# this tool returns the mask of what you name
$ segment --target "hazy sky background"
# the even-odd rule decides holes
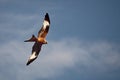
[[[120,0],[58,0],[4,0],[0,0],[0,57],[0,80],[120,80]],[[47,36],[48,44],[43,46],[39,56],[35,61],[28,66],[26,66],[27,59],[31,53],[31,50],[33,43],[24,43],[24,40],[29,39],[33,33],[37,36],[37,34],[42,25],[45,13],[49,13],[51,24],[49,33]]]

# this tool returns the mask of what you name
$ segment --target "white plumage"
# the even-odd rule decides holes
[[[46,26],[49,26],[50,24],[48,21],[44,20],[43,24],[43,28],[46,29]]]
[[[35,52],[34,51],[32,55],[31,55],[29,59],[33,59],[37,57],[35,54],[37,53]]]

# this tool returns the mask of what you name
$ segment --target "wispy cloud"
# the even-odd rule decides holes
[[[29,66],[27,68],[25,65],[28,58],[31,52],[31,48],[33,43],[25,43],[16,41],[12,41],[0,46],[0,50],[1,52],[0,57],[1,55],[0,62],[0,68],[1,66],[0,72],[1,78],[5,80],[7,75],[8,78],[10,77],[13,79],[19,80],[24,79],[24,80],[27,79],[31,80],[37,78],[47,78],[56,77],[64,74],[64,70],[67,69],[76,69],[75,72],[82,74],[82,72],[89,73],[91,73],[93,69],[94,71],[95,69],[95,74],[100,73],[104,74],[104,72],[114,71],[120,67],[120,62],[119,64],[120,58],[120,52],[119,50],[120,46],[118,45],[114,45],[110,43],[106,42],[96,42],[88,43],[73,39],[72,40],[66,39],[62,39],[64,40],[56,41],[49,41],[49,44],[43,46],[39,56],[38,59]]]
[[[4,29],[5,28],[12,29],[10,28],[16,29],[16,28],[20,29],[24,28],[23,29],[28,26],[28,25],[32,23],[30,22],[33,22],[33,24],[38,23],[39,20],[39,24],[41,19],[42,21],[42,18],[40,18],[41,16],[37,14],[16,14],[8,13],[10,14],[6,13],[2,13],[1,15],[0,13],[0,19],[1,17],[0,24],[3,28]],[[27,26],[25,26],[26,24]]]
[[[1,39],[0,39],[1,41],[5,41],[6,42],[7,40],[11,40],[15,37],[17,39],[22,39],[23,34],[25,36],[29,36],[27,35],[31,36],[32,32],[34,34],[38,34],[36,33],[35,33],[38,27],[39,30],[40,28],[39,24],[40,25],[42,25],[42,20],[44,16],[41,17],[39,14],[39,16],[36,14],[26,14],[28,15],[24,14],[17,14],[13,13],[15,14],[9,13],[10,14],[6,13],[0,13],[0,19],[1,17],[0,22],[0,27],[1,25],[0,29],[0,33]],[[36,29],[35,26],[38,26]],[[6,36],[8,37],[5,37]]]

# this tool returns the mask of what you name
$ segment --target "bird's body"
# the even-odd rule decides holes
[[[28,61],[26,65],[28,65],[32,62],[38,57],[39,53],[41,50],[41,48],[43,44],[47,44],[46,36],[49,30],[50,25],[50,21],[48,13],[46,13],[43,23],[42,28],[39,30],[37,38],[33,35],[32,36],[29,40],[25,40],[25,42],[35,42],[32,48],[32,54],[30,56]]]

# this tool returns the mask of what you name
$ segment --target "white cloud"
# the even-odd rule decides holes
[[[119,64],[120,58],[119,49],[119,45],[117,46],[110,43],[105,42],[87,43],[77,40],[73,39],[72,40],[66,39],[62,39],[64,40],[56,41],[49,41],[48,45],[45,45],[43,46],[39,56],[35,61],[28,66],[25,65],[28,58],[31,52],[31,48],[33,43],[26,43],[15,41],[11,41],[5,44],[0,46],[0,50],[1,52],[0,57],[1,55],[0,62],[0,68],[1,66],[0,72],[1,78],[5,80],[6,79],[6,75],[8,75],[8,77],[12,77],[12,79],[20,80],[24,80],[28,79],[31,80],[39,77],[40,78],[49,78],[59,76],[64,74],[64,70],[67,69],[77,69],[76,72],[83,73],[80,71],[92,72],[90,71],[95,70],[95,72],[99,72],[103,73],[105,72],[114,70],[119,68],[120,66],[120,62]],[[17,77],[14,77],[15,76]]]

